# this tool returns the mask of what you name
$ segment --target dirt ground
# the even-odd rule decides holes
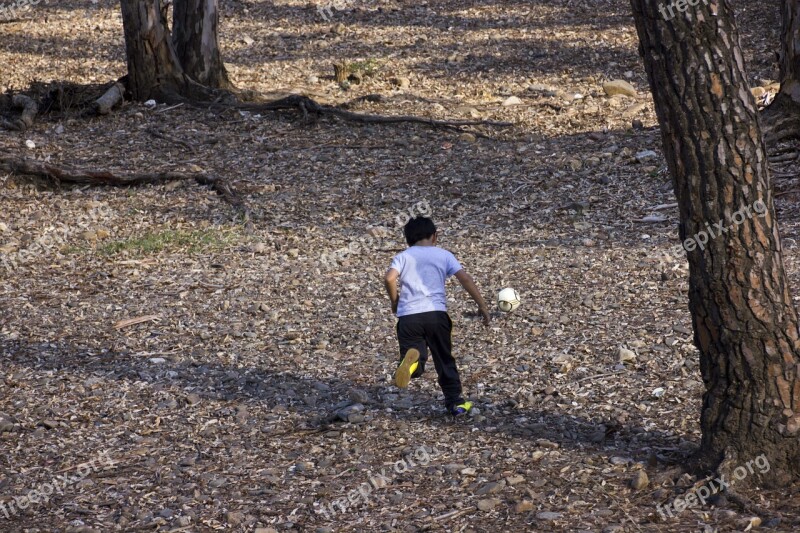
[[[248,203],[249,221],[213,192],[189,182],[129,189],[51,188],[16,176],[2,176],[0,224],[0,532],[213,531],[595,531],[741,531],[753,526],[793,532],[800,522],[800,490],[744,490],[749,510],[721,496],[669,516],[658,508],[704,483],[679,469],[698,445],[702,386],[687,307],[686,258],[667,254],[677,243],[677,213],[628,4],[622,0],[525,2],[508,0],[341,1],[328,12],[301,1],[222,1],[221,45],[235,85],[266,93],[301,92],[366,113],[514,122],[513,128],[476,128],[460,133],[413,125],[363,125],[328,119],[308,122],[294,114],[222,114],[173,106],[126,103],[106,118],[46,115],[27,134],[0,133],[1,152],[85,168],[133,172],[200,169],[229,179]],[[444,412],[433,369],[402,393],[391,384],[397,348],[381,275],[404,243],[397,222],[411,213],[430,213],[440,228],[440,244],[455,253],[489,299],[508,285],[520,291],[523,306],[483,328],[465,291],[448,284],[455,346],[466,393],[478,406],[473,416],[453,422]],[[21,91],[35,81],[104,83],[125,74],[124,46],[118,2],[40,2],[15,22],[0,23],[0,84]],[[779,37],[779,2],[735,1],[752,86],[767,86],[777,76],[774,59]],[[785,165],[775,181],[787,269],[798,286],[798,196]],[[361,77],[342,87],[333,80],[333,62],[352,61]],[[639,95],[606,97],[602,83],[627,79]]]

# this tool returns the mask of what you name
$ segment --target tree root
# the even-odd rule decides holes
[[[378,124],[418,123],[436,128],[464,132],[463,126],[487,126],[499,128],[512,127],[513,123],[507,122],[480,120],[441,120],[410,115],[401,115],[395,116],[364,114],[348,111],[340,108],[321,104],[305,95],[292,95],[267,103],[227,105],[211,105],[212,109],[224,110],[229,109],[244,110],[257,113],[285,110],[292,110],[301,112],[306,120],[312,115],[317,116],[333,116],[347,121],[361,123]]]
[[[193,173],[189,172],[167,171],[126,175],[118,175],[108,171],[90,171],[77,169],[66,166],[57,166],[49,163],[4,156],[0,156],[0,171],[39,177],[49,181],[58,186],[63,183],[70,184],[98,186],[123,187],[177,181],[193,180],[200,185],[206,186],[215,191],[228,203],[243,214],[245,219],[249,219],[249,213],[243,200],[226,180],[200,172]]]
[[[32,126],[39,109],[38,105],[35,100],[25,95],[17,94],[10,97],[10,107],[17,108],[21,108],[22,112],[19,119],[13,121],[9,121],[4,119],[0,119],[0,126],[6,129],[24,132]],[[8,100],[8,96],[4,95],[3,98]]]

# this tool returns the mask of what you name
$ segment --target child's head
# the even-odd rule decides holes
[[[404,235],[409,246],[414,246],[417,242],[434,237],[436,233],[436,228],[432,220],[428,217],[419,216],[410,219],[404,226]]]

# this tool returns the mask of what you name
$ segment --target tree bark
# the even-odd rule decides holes
[[[780,62],[780,75],[781,87],[779,95],[789,99],[795,104],[800,105],[800,0],[782,0],[782,24]]]
[[[735,468],[764,454],[772,467],[766,477],[759,470],[747,473],[749,482],[786,482],[800,473],[800,369],[798,323],[784,268],[769,179],[767,157],[758,120],[756,104],[746,80],[738,34],[728,0],[713,3],[697,2],[668,20],[659,10],[660,0],[631,0],[642,53],[661,128],[664,148],[680,210],[679,233],[687,251],[689,266],[689,305],[705,388],[701,415],[702,441],[698,458],[702,467],[719,468],[724,462]]]
[[[171,42],[159,0],[121,0],[121,4],[128,68],[128,90],[134,100],[161,99],[168,93],[183,94],[185,90],[186,80],[181,66]]]
[[[219,15],[218,10],[218,0],[175,0],[174,7],[173,41],[179,61],[185,72],[196,81],[208,87],[228,90],[232,89],[219,49],[218,34]]]

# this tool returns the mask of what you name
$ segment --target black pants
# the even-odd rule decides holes
[[[463,402],[462,393],[462,387],[455,360],[452,355],[452,322],[447,312],[437,311],[402,316],[398,318],[397,327],[397,335],[402,359],[409,348],[417,348],[420,353],[420,361],[417,373],[421,373],[427,359],[427,348],[430,348],[438,378],[438,382],[445,396],[445,403],[448,408]]]

